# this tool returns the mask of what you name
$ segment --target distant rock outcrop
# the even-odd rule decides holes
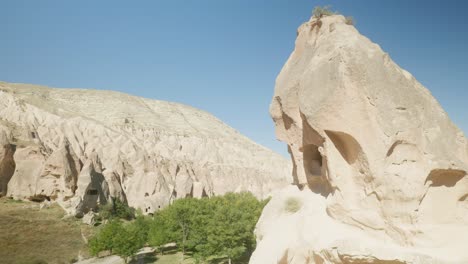
[[[256,229],[258,245],[251,259],[250,264],[281,263],[459,263],[468,263],[468,145],[465,136],[452,122],[436,100],[411,74],[397,66],[381,48],[362,35],[339,14],[318,19],[313,18],[299,28],[295,49],[277,78],[275,92],[270,111],[276,125],[277,138],[288,143],[293,163],[293,179],[296,187],[288,187],[274,197],[266,207]]]
[[[82,215],[114,197],[128,202],[130,206],[141,208],[143,212],[150,213],[178,198],[210,196],[228,192],[249,191],[259,197],[265,198],[274,190],[289,184],[290,163],[283,157],[253,142],[208,113],[180,104],[146,99],[115,92],[106,91],[71,89],[54,89],[32,85],[0,83],[0,194],[20,199],[55,200],[72,214]]]

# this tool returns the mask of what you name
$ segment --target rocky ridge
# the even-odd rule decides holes
[[[291,168],[290,163],[279,155],[255,143],[208,113],[181,104],[147,99],[110,91],[75,89],[55,89],[31,85],[0,82],[0,180],[0,194],[20,199],[48,199],[56,201],[70,213],[79,216],[114,198],[126,201],[131,206],[142,209],[145,213],[151,213],[178,198],[210,196],[233,191],[249,191],[262,198],[266,197],[276,189],[289,183],[288,175]]]

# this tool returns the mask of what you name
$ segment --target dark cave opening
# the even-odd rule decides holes
[[[312,177],[318,177],[322,176],[322,163],[323,165],[322,157],[318,149],[318,146],[311,144],[310,144],[303,147],[303,163],[305,171],[307,178]]]
[[[322,156],[319,150],[319,146],[313,144],[309,144],[302,147],[303,154],[303,162],[304,170],[308,185],[311,190],[316,193],[323,195],[324,197],[328,196],[331,192],[331,187],[326,177],[326,160]]]

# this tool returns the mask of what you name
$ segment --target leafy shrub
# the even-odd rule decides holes
[[[349,25],[354,25],[355,23],[353,17],[349,16],[348,15],[345,19],[345,23]]]
[[[6,201],[6,202],[11,203],[24,203],[24,201],[22,200],[18,200],[11,197],[9,197]]]
[[[148,243],[153,246],[158,247],[158,248],[162,254],[164,249],[163,245],[173,242],[177,240],[175,236],[177,234],[175,224],[167,209],[163,209],[156,214],[150,224],[148,236]]]
[[[319,7],[321,6],[316,6],[313,10],[312,14],[314,15],[312,16],[318,19],[322,18],[324,16],[329,16],[335,14],[335,12],[331,11],[331,7],[329,6]]]
[[[138,214],[133,222],[129,225],[129,229],[133,232],[137,234],[139,239],[140,239],[139,244],[146,244],[148,240],[148,236],[150,228],[151,222],[151,218],[148,216],[143,216],[142,214]]]
[[[129,257],[134,256],[137,251],[144,246],[148,234],[142,230],[147,230],[142,221],[137,219],[135,222],[125,225],[119,220],[111,220],[108,224],[104,225],[100,231],[89,241],[89,248],[92,255],[98,255],[100,251],[110,250],[112,254],[120,255],[126,262]]]
[[[113,198],[112,201],[104,205],[99,208],[99,216],[103,219],[109,219],[118,218],[123,219],[130,220],[135,218],[135,209],[130,207],[125,203],[121,201],[118,199]]]
[[[91,255],[98,255],[99,252],[107,250],[112,250],[114,247],[114,239],[113,241],[114,234],[118,234],[122,232],[122,224],[116,220],[112,220],[103,226],[95,236],[90,239],[88,244],[90,251]]]
[[[302,204],[300,200],[296,198],[292,197],[291,197],[287,199],[285,203],[285,210],[290,213],[294,213],[300,210],[302,206]]]

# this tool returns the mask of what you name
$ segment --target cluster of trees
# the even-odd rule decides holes
[[[163,249],[163,245],[174,242],[183,254],[189,254],[194,257],[197,262],[207,263],[214,259],[228,258],[229,262],[249,257],[255,247],[255,237],[253,231],[263,208],[268,201],[259,201],[251,193],[230,193],[225,195],[202,199],[186,198],[177,200],[169,206],[159,211],[152,217],[139,215],[131,222],[123,223],[119,220],[115,219],[106,224],[89,243],[91,251],[94,255],[104,250],[111,250],[113,254],[119,255],[125,258],[133,256],[139,248],[148,245]]]

